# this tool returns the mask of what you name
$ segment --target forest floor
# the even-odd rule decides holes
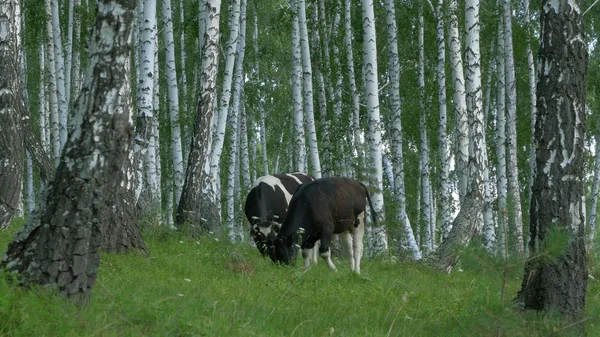
[[[393,258],[363,259],[361,276],[351,273],[345,259],[334,259],[339,271],[335,273],[329,271],[323,261],[305,271],[300,260],[295,267],[277,267],[248,245],[233,245],[215,237],[191,239],[179,233],[168,233],[158,230],[144,235],[151,254],[104,254],[90,304],[79,306],[41,289],[25,290],[10,286],[0,270],[0,336],[437,336],[579,336],[578,324],[585,324],[588,336],[600,336],[600,273],[596,267],[588,283],[586,316],[575,324],[558,320],[555,316],[520,312],[511,302],[519,288],[523,274],[522,264],[492,260],[479,250],[473,250],[463,257],[461,267],[450,274],[442,273],[420,263],[399,261]],[[8,231],[0,232],[0,251],[2,255],[21,221],[15,221]]]

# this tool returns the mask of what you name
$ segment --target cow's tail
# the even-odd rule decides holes
[[[367,199],[370,207],[371,215],[372,220],[375,225],[377,224],[377,215],[372,204],[369,191],[367,187],[367,186],[360,182],[358,183],[364,188],[366,196]],[[365,217],[366,219],[366,214]]]

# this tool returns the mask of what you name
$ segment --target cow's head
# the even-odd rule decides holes
[[[295,263],[295,258],[297,254],[297,247],[293,243],[293,239],[290,237],[278,237],[274,235],[270,235],[267,240],[267,253],[273,262],[281,264],[289,265]]]
[[[259,250],[263,256],[267,256],[267,245],[269,236],[275,236],[279,231],[281,224],[273,221],[267,221],[261,222],[257,221],[252,225],[251,234],[256,245]]]

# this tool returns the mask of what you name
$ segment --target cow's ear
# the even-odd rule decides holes
[[[277,225],[273,225],[272,228],[273,232],[277,234],[278,232],[279,234],[280,229],[281,228]]]

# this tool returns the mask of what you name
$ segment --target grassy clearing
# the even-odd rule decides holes
[[[345,261],[335,260],[340,272],[331,273],[322,262],[307,271],[300,267],[291,268],[275,267],[269,260],[261,258],[255,248],[228,244],[214,238],[191,240],[179,234],[169,235],[157,233],[146,237],[151,254],[148,258],[139,254],[104,255],[90,305],[80,307],[41,289],[28,291],[8,286],[0,271],[0,336],[548,336],[575,336],[577,332],[565,322],[531,313],[524,314],[510,307],[510,301],[520,286],[522,270],[518,265],[508,269],[505,304],[501,303],[503,269],[499,263],[472,256],[463,263],[464,272],[455,272],[450,275],[443,274],[417,263],[362,259],[362,275],[358,276],[351,273]],[[600,312],[600,287],[597,280],[590,280],[588,292],[588,311],[585,322],[589,336],[600,336],[600,328],[597,323]],[[0,251],[4,252],[12,233],[0,233]]]

